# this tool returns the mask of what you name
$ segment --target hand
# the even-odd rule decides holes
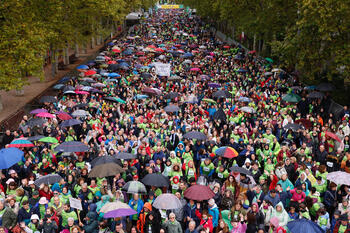
[[[83,227],[83,226],[82,222],[79,222],[79,226]]]
[[[196,207],[197,205],[197,209],[200,209],[200,203],[197,203]]]
[[[20,225],[21,228],[25,228],[26,227],[25,222],[21,222]]]
[[[40,220],[40,225],[44,224],[43,223],[43,219]]]

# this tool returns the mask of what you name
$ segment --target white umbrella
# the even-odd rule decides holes
[[[335,171],[337,172],[332,172],[328,174],[327,175],[327,179],[332,182],[338,185],[350,185],[350,173],[345,172],[341,171]]]
[[[100,212],[105,213],[106,213],[113,210],[120,209],[127,209],[131,208],[128,204],[118,201],[114,202],[109,202],[104,205],[100,210]]]
[[[162,194],[156,198],[152,205],[156,208],[160,210],[164,210],[177,209],[182,207],[182,205],[180,201],[174,194],[166,193],[164,194]]]
[[[251,107],[249,107],[245,106],[247,107],[242,107],[240,110],[244,112],[251,113],[255,113],[256,111]]]

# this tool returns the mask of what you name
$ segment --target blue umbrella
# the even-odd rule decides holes
[[[124,59],[120,59],[116,61],[119,63],[125,62],[125,60]]]
[[[290,232],[293,233],[306,233],[304,232],[311,233],[323,233],[325,232],[319,225],[312,221],[303,218],[301,219],[295,220],[288,223],[287,226]]]
[[[148,98],[148,95],[145,95],[139,94],[134,97],[136,99],[144,99]]]
[[[53,89],[58,90],[62,89],[65,85],[63,84],[56,84],[54,87],[53,85]]]
[[[120,77],[120,74],[116,73],[110,73],[106,76],[111,77],[113,78],[114,77]]]
[[[82,124],[82,121],[81,121],[77,119],[68,119],[70,120],[66,120],[60,124],[60,126],[61,128],[66,127],[70,127],[70,126]]]
[[[186,53],[182,55],[185,57],[192,57],[194,55],[191,53]]]
[[[84,69],[89,69],[89,66],[85,65],[79,65],[76,69],[80,70],[78,69],[86,70]]]
[[[246,73],[248,71],[242,68],[241,67],[238,71],[237,69],[237,72],[242,73]]]
[[[242,95],[238,100],[238,101],[243,102],[250,102],[251,101],[250,98],[246,97],[242,97]]]
[[[89,148],[89,147],[83,143],[78,141],[66,141],[68,142],[64,142],[56,147],[55,150],[55,151],[62,152],[84,152],[90,149]]]
[[[110,46],[114,46],[115,44],[112,42],[110,42],[106,45]]]
[[[128,50],[124,50],[123,53],[125,55],[130,55],[134,52],[130,49],[126,49]]]
[[[123,62],[119,64],[120,67],[124,66],[129,67],[131,65],[127,64],[129,63]]]
[[[20,161],[22,159],[24,152],[20,150],[17,148],[6,148],[0,150],[0,169],[5,169],[9,168]]]

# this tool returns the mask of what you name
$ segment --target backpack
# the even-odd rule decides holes
[[[281,233],[279,232],[287,233],[286,229],[282,228],[284,227],[279,226],[276,230],[276,233]]]

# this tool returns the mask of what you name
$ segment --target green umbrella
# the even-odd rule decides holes
[[[217,104],[215,100],[209,98],[205,98],[203,99],[202,100],[202,101],[214,104]]]
[[[58,140],[56,138],[52,137],[46,137],[39,139],[40,142],[51,143],[56,144],[54,143],[58,143]]]
[[[116,98],[116,101],[123,104],[127,104],[125,103],[127,102],[119,98]]]
[[[298,95],[293,93],[289,93],[289,94],[284,95],[282,99],[283,101],[292,103],[296,103],[300,101],[301,99],[302,98]]]
[[[266,57],[265,60],[271,63],[275,62],[272,60],[274,59],[272,59],[268,57]]]

